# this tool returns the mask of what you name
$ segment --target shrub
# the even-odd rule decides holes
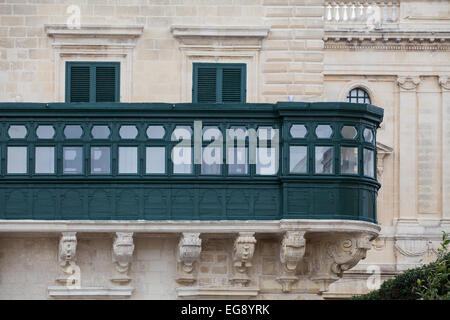
[[[435,262],[416,268],[408,270],[394,278],[386,281],[381,285],[379,289],[364,295],[352,297],[351,300],[415,300],[419,299],[428,300],[450,300],[450,253],[447,253],[447,247],[450,242],[449,234],[443,232],[441,246],[438,250],[438,256]]]

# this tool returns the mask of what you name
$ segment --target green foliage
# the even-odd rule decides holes
[[[364,295],[351,298],[353,300],[444,300],[450,300],[450,254],[447,247],[450,243],[450,234],[443,232],[441,246],[438,250],[438,256],[435,262],[416,268],[408,270],[395,278],[386,281],[381,285],[379,289]]]

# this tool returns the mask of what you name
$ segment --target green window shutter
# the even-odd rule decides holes
[[[120,102],[120,63],[116,62],[66,62],[66,102]]]
[[[197,85],[197,102],[210,102],[215,103],[217,99],[216,90],[217,92],[217,68],[198,68]]]
[[[228,103],[233,102],[242,103],[246,102],[246,64],[224,63],[194,63],[193,68],[193,94],[192,101],[195,103]]]
[[[222,72],[222,102],[242,102],[242,89],[241,72],[242,72],[241,68],[224,68]]]
[[[112,102],[116,101],[116,68],[113,66],[96,66],[96,77],[95,81],[96,93],[96,102]]]
[[[70,102],[90,102],[90,68],[87,66],[72,66],[70,72]]]

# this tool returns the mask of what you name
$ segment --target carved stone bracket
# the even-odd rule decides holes
[[[304,236],[305,232],[297,231],[287,231],[284,236],[281,245],[280,255],[281,269],[281,276],[276,279],[282,286],[282,291],[287,292],[291,291],[291,288],[294,283],[298,281],[298,277],[296,276],[297,268],[298,264],[302,259],[305,253],[305,241]]]
[[[334,237],[314,237],[310,240],[312,244],[307,246],[307,252],[305,258],[308,263],[308,271],[311,279],[320,285],[320,291],[327,291],[329,285],[343,276],[343,272],[350,269],[356,265],[360,260],[365,259],[367,250],[371,249],[371,241],[375,235],[365,234],[342,234]]]
[[[254,254],[255,248],[256,240],[254,236],[254,232],[240,232],[234,243],[233,258],[233,276],[230,281],[233,285],[240,286],[246,286],[250,283],[250,279],[248,275],[248,271],[252,264],[252,259]]]
[[[420,83],[421,81],[420,77],[416,76],[402,76],[397,78],[397,82],[401,89],[406,90],[415,90]]]
[[[62,232],[59,243],[59,247],[58,258],[61,271],[60,275],[56,279],[57,282],[68,287],[75,288],[80,288],[80,269],[76,262],[76,255],[77,241],[76,232]]]
[[[115,235],[112,251],[112,258],[114,265],[114,273],[111,279],[112,282],[123,284],[129,283],[131,279],[128,275],[128,273],[132,260],[134,249],[133,236],[133,232],[117,232]]]
[[[201,251],[202,241],[200,238],[200,233],[183,233],[178,245],[178,271],[179,275],[176,281],[181,284],[191,284],[195,283],[196,279],[194,271],[195,265],[198,261],[200,256]]]
[[[450,76],[440,76],[439,79],[439,83],[444,90],[450,90]]]

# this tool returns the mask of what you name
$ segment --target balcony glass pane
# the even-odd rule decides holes
[[[299,125],[295,124],[291,126],[290,133],[293,138],[303,138],[306,136],[307,132],[305,125]]]
[[[289,151],[289,159],[290,173],[306,173],[308,168],[308,156],[307,147],[305,146],[290,146]]]
[[[78,139],[82,137],[83,131],[81,127],[82,126],[76,125],[67,125],[64,130],[64,134],[67,139]]]
[[[373,133],[371,129],[366,128],[363,133],[364,139],[366,142],[373,143]]]
[[[110,165],[110,158],[111,160],[110,151],[110,147],[91,147],[91,173],[94,174],[110,174],[111,170]]]
[[[164,174],[166,171],[165,164],[166,162],[165,147],[147,147],[146,150],[146,173],[149,174]]]
[[[220,129],[216,126],[206,126],[202,128],[203,140],[205,141],[209,141],[216,140],[222,137],[222,133]]]
[[[38,126],[38,127],[36,130],[36,134],[39,139],[51,139],[54,137],[55,131],[53,127],[54,126]]]
[[[190,174],[193,172],[192,163],[192,149],[189,147],[174,147],[172,151],[173,171],[174,174]]]
[[[320,138],[327,139],[325,138],[330,138],[332,134],[332,130],[331,126],[327,125],[318,125],[315,132],[317,137]]]
[[[28,159],[27,152],[27,147],[8,147],[7,150],[7,173],[10,174],[26,174],[27,172],[27,163]]]
[[[374,151],[369,149],[366,149],[365,147],[363,156],[364,166],[364,175],[370,177],[374,178],[375,177],[374,172]]]
[[[134,139],[137,137],[138,133],[136,126],[121,126],[119,132],[120,137],[123,139]]]
[[[9,127],[8,132],[9,137],[13,139],[22,139],[26,137],[27,131],[26,127],[22,125],[13,125]]]
[[[137,147],[119,147],[119,171],[118,169],[119,174],[137,174],[138,170],[137,165],[138,165],[138,161],[137,156],[138,152]]]
[[[353,126],[344,126],[341,131],[342,137],[346,139],[353,139],[356,137],[357,133],[357,131],[355,127]]]
[[[83,162],[83,148],[81,147],[64,147],[63,150],[63,174],[82,174]]]
[[[341,173],[346,174],[358,174],[358,148],[354,147],[341,147]]]
[[[316,146],[315,149],[315,173],[324,174],[332,174],[333,172],[333,147],[331,146]]]
[[[256,153],[256,175],[275,175],[278,171],[278,158],[277,153],[275,148],[257,148]]]
[[[228,175],[244,175],[248,174],[248,148],[239,147],[237,148],[228,148],[227,162],[228,166]]]
[[[161,139],[163,138],[165,134],[165,130],[163,126],[149,126],[147,129],[147,137],[150,139]]]
[[[94,126],[92,129],[91,133],[94,139],[108,139],[110,135],[110,129],[107,127],[109,126]]]
[[[221,148],[217,147],[213,147],[207,146],[202,149],[202,156],[201,175],[220,175],[221,171],[222,155]]]
[[[51,174],[55,173],[55,158],[54,147],[36,147],[35,152],[35,173],[40,174]]]
[[[275,129],[271,127],[259,127],[257,133],[258,139],[261,140],[272,140],[275,136]]]

